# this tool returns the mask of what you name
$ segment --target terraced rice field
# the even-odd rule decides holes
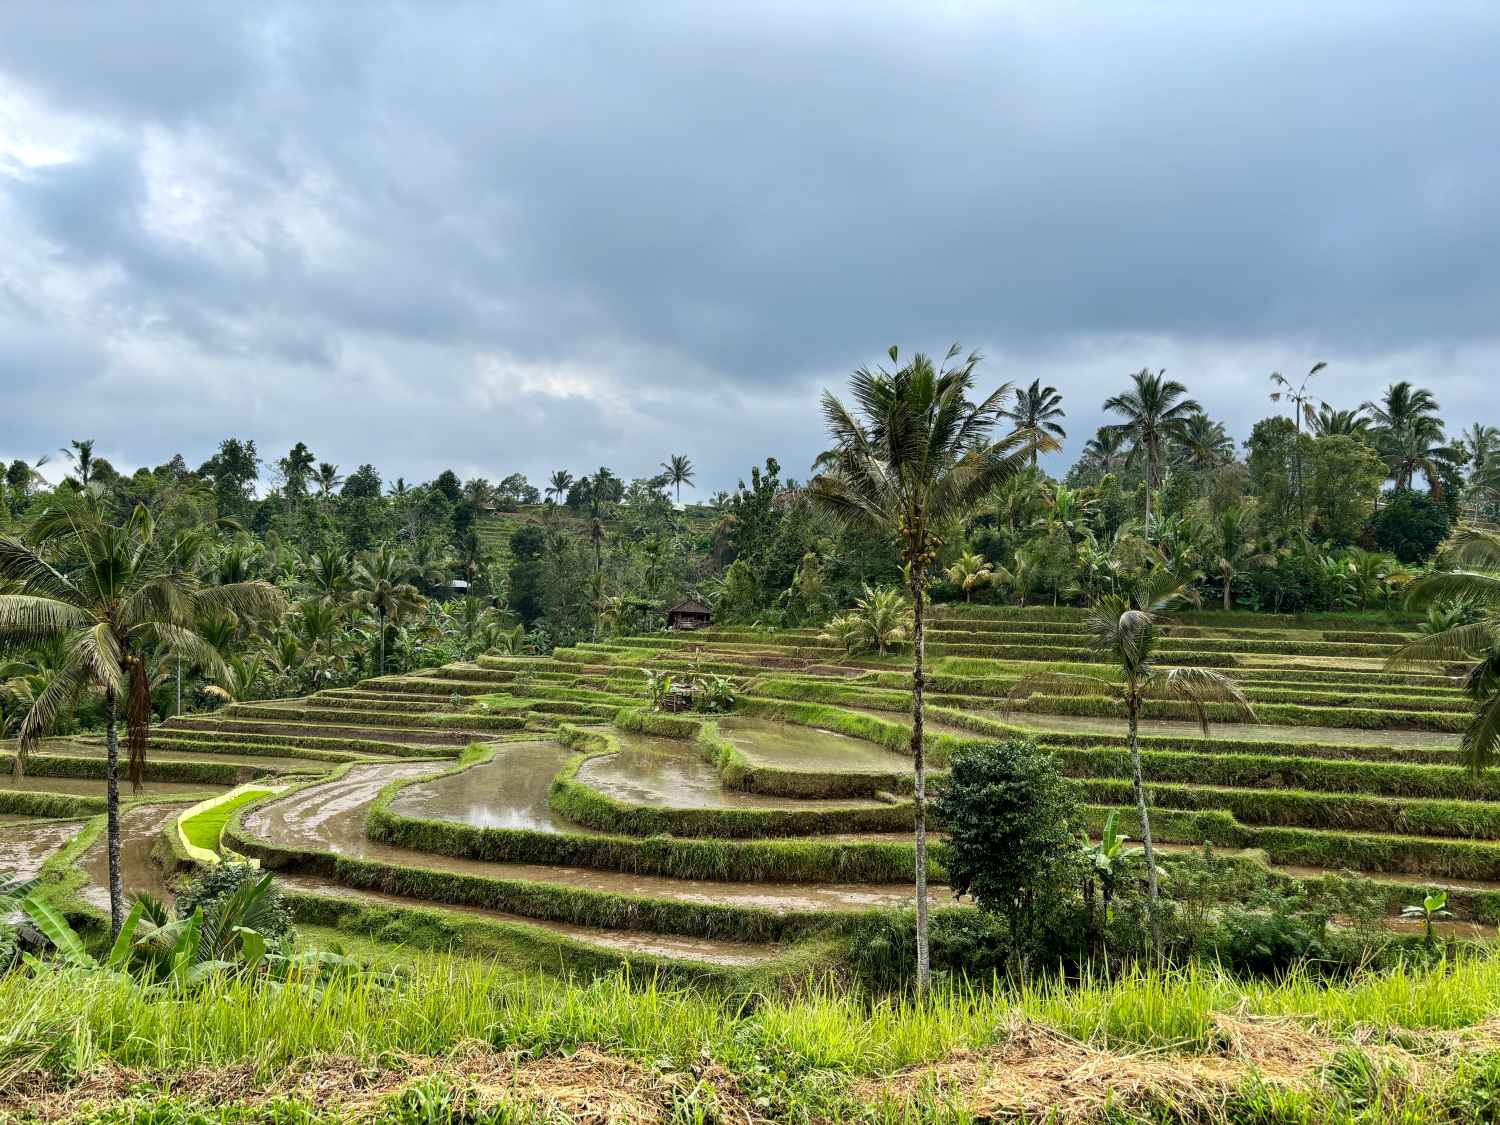
[[[138,881],[165,887],[165,874],[140,867],[182,803],[172,786],[211,791],[255,777],[278,777],[293,787],[231,815],[224,843],[282,873],[304,920],[371,930],[396,911],[431,909],[454,924],[483,924],[526,944],[539,963],[608,964],[623,960],[776,971],[806,964],[801,952],[875,909],[910,905],[909,675],[899,657],[843,661],[810,631],[715,630],[581,645],[546,658],[494,657],[274,703],[242,704],[165,723],[153,736],[153,779],[126,819]],[[1458,764],[1456,745],[1468,704],[1444,669],[1390,674],[1383,663],[1404,638],[1399,629],[1204,614],[1170,628],[1166,660],[1219,666],[1246,686],[1261,722],[1216,722],[1207,738],[1167,708],[1144,724],[1142,741],[1155,829],[1168,856],[1208,842],[1293,880],[1353,869],[1377,881],[1393,915],[1423,887],[1442,884],[1462,922],[1500,922],[1500,776],[1473,777]],[[1075,612],[938,608],[934,615],[929,748],[938,770],[958,741],[1025,731],[1056,752],[1095,825],[1131,804],[1123,725],[1106,699],[1009,696],[1026,672],[1093,659]],[[31,817],[5,826],[6,866],[36,867],[80,830],[100,764],[95,744],[49,744],[43,774],[0,789],[0,815]],[[655,715],[645,710],[643,666],[723,672],[742,689],[736,714],[717,718]],[[83,851],[84,902],[99,906],[98,846]],[[940,884],[933,904],[953,905]]]

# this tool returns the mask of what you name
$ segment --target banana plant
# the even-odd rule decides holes
[[[1425,942],[1430,949],[1435,943],[1434,922],[1438,920],[1452,918],[1452,912],[1446,909],[1446,891],[1440,889],[1426,895],[1421,903],[1408,905],[1401,912],[1402,919],[1423,922]]]

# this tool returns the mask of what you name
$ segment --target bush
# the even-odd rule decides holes
[[[992,744],[964,747],[953,755],[948,776],[934,803],[934,811],[949,833],[940,853],[956,894],[970,894],[980,909],[1000,916],[1006,923],[1013,947],[1025,965],[1036,948],[1041,916],[1049,913],[1082,882],[1082,855],[1069,821],[1076,809],[1073,786],[1063,777],[1056,759],[1026,739],[1013,739]]]
[[[197,907],[203,907],[205,915],[209,915],[239,889],[242,884],[257,882],[264,874],[250,863],[221,863],[203,870],[176,899],[175,909],[179,918],[190,918]],[[254,929],[270,942],[290,941],[294,936],[293,920],[277,886],[273,883],[257,910]]]

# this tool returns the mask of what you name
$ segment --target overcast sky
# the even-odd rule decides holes
[[[84,436],[123,470],[184,454],[195,466],[228,434],[254,439],[268,460],[299,440],[346,469],[372,460],[388,479],[585,471],[607,463],[628,479],[681,451],[699,465],[699,494],[732,484],[769,453],[800,478],[822,443],[817,394],[893,344],[936,352],[956,340],[985,354],[984,382],[1043,380],[1065,395],[1069,437],[1059,471],[1101,421],[1099,403],[1142,366],[1166,367],[1241,439],[1269,406],[1267,374],[1330,363],[1317,386],[1334,404],[1352,407],[1401,377],[1433,388],[1453,429],[1500,414],[1500,3],[878,4],[614,4],[56,3],[10,0],[0,14],[0,457],[32,457]]]

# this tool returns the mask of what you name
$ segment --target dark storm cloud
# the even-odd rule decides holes
[[[1075,440],[1088,436],[1103,397],[1141,365],[1166,366],[1242,436],[1267,409],[1265,372],[1330,360],[1324,393],[1352,406],[1401,376],[1434,386],[1455,427],[1490,409],[1483,392],[1500,350],[1493,314],[1500,297],[1500,100],[1493,97],[1500,17],[1490,4],[1179,5],[514,7],[389,4],[217,7],[12,5],[0,11],[0,233],[19,253],[0,270],[0,376],[26,409],[0,421],[0,451],[14,455],[125,415],[132,435],[117,461],[202,456],[226,432],[256,436],[267,453],[306,439],[321,456],[420,478],[447,464],[488,475],[610,463],[629,475],[682,448],[701,464],[700,486],[727,486],[770,451],[799,476],[820,444],[815,392],[894,342],[937,350],[954,338],[987,351],[991,379],[1044,377],[1067,395]],[[15,135],[67,132],[63,156],[6,151],[8,115]]]

